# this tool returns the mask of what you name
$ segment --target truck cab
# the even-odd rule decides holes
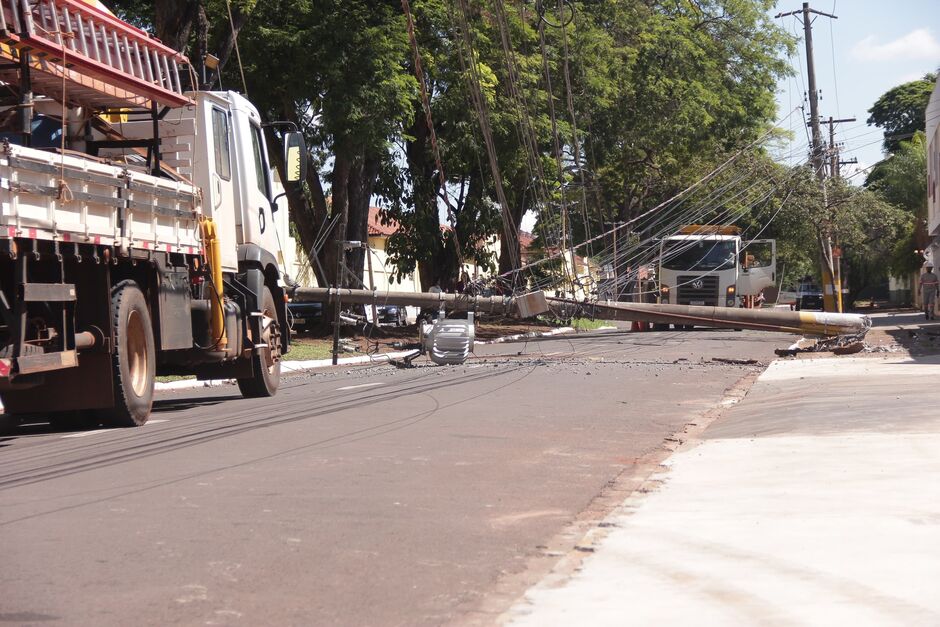
[[[775,284],[775,242],[771,240],[754,240],[743,243],[739,228],[732,226],[690,225],[681,228],[679,233],[663,239],[660,245],[658,275],[660,286],[660,302],[666,304],[723,307],[735,307],[745,303],[748,297],[756,296],[765,288]]]
[[[280,245],[274,228],[273,213],[278,209],[273,200],[273,182],[261,117],[254,105],[238,92],[203,92],[188,92],[193,104],[170,111],[159,123],[162,164],[173,168],[194,183],[203,193],[202,213],[214,221],[220,238],[222,272],[237,273],[246,256],[257,258],[264,257],[265,272],[277,273]],[[144,139],[153,134],[150,120],[121,121],[117,126],[124,137]],[[116,156],[117,150],[103,150],[101,156]]]

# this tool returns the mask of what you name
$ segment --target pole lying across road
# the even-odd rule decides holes
[[[577,307],[587,314],[600,319],[728,328],[791,333],[819,337],[854,336],[863,337],[871,327],[871,319],[865,315],[781,310],[777,309],[744,309],[740,308],[599,301],[591,304],[567,299],[547,298],[549,305],[555,310]]]
[[[443,293],[421,293],[362,290],[342,288],[309,288],[301,287],[293,291],[293,300],[300,302],[316,302],[333,303],[337,301],[337,295],[342,303],[414,306],[424,308],[443,308],[455,311],[473,311],[502,314],[516,314],[516,298],[497,296],[490,297]]]
[[[864,336],[871,327],[871,319],[865,315],[780,310],[617,302],[613,301],[582,302],[575,300],[547,297],[541,292],[534,292],[517,297],[491,296],[491,297],[443,293],[420,293],[327,288],[296,288],[293,292],[293,300],[301,302],[337,302],[337,295],[342,303],[359,304],[391,304],[458,311],[472,311],[516,316],[524,319],[552,310],[568,315],[576,311],[600,319],[740,329],[790,333],[815,337]]]

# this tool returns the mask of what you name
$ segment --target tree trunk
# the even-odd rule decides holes
[[[232,17],[232,25],[226,30],[226,34],[219,48],[219,65],[217,69],[210,78],[209,83],[210,86],[214,85],[218,77],[224,69],[230,58],[235,48],[236,41],[241,30],[247,22],[248,18],[247,14],[243,13],[237,3],[232,3],[231,7]],[[240,75],[238,81],[241,82]]]
[[[155,17],[154,26],[156,36],[165,44],[175,50],[185,52],[193,25],[197,18],[198,11],[201,7],[201,0],[157,0],[155,4]]]
[[[351,171],[348,184],[349,210],[349,219],[346,232],[347,240],[368,242],[368,222],[370,202],[381,164],[381,159],[376,156],[369,156],[358,160],[355,168]],[[348,256],[348,264],[353,276],[360,280],[364,286],[370,287],[364,277],[365,257],[366,251],[362,249],[353,249]]]
[[[306,185],[309,192],[309,197],[300,184],[285,184],[290,218],[297,228],[301,246],[306,255],[317,282],[321,286],[331,285],[325,270],[325,246],[317,251],[314,247],[318,236],[330,218],[325,195],[317,168],[312,163],[307,172]],[[275,165],[281,181],[286,181],[285,166],[283,159],[283,146],[270,126],[266,131],[269,142],[271,162]],[[296,124],[299,120],[295,103],[285,99],[281,114],[283,119],[292,121]]]
[[[415,227],[417,231],[417,240],[413,243],[417,246],[419,241],[433,243],[430,250],[416,250],[418,271],[422,291],[427,291],[433,286],[445,287],[440,284],[446,273],[446,265],[441,235],[437,203],[437,192],[439,184],[435,176],[436,168],[430,151],[430,135],[422,105],[416,102],[414,113],[414,122],[408,132],[414,139],[406,144],[406,155],[412,183],[412,201],[415,208]]]
[[[205,60],[208,53],[208,44],[209,24],[204,5],[200,3],[197,10],[196,29],[196,49],[194,57],[190,58],[198,85],[199,90],[209,89],[208,78],[206,74]]]
[[[348,155],[337,149],[334,161],[332,181],[332,190],[331,213],[333,218],[338,217],[337,225],[324,246],[325,271],[331,285],[337,287],[349,287],[345,272],[337,274],[339,255],[344,262],[346,258],[345,252],[339,248],[337,243],[345,238],[348,229],[349,213],[349,207],[348,184],[353,165]]]
[[[500,240],[499,273],[503,274],[511,271],[521,266],[521,252],[518,240],[510,242],[511,235],[506,234],[506,228],[500,230]],[[527,188],[528,182],[523,171],[518,178],[512,181],[512,188],[518,193],[506,195],[511,198],[510,202],[509,213],[515,226],[514,233],[518,233],[521,227],[521,222],[526,210],[525,195],[523,191]]]

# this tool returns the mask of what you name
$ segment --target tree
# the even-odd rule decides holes
[[[893,154],[899,147],[900,142],[913,136],[915,131],[925,131],[925,111],[937,78],[936,73],[926,75],[921,79],[902,84],[891,89],[881,96],[869,110],[868,124],[884,129],[884,151]]]
[[[304,131],[316,161],[308,173],[306,191],[292,186],[287,197],[304,249],[313,250],[320,229],[328,231],[314,266],[321,284],[336,284],[337,240],[366,241],[370,199],[387,191],[395,169],[389,145],[406,124],[416,84],[402,64],[409,50],[399,3],[394,1],[338,0],[310,3],[303,0],[275,0],[259,4],[240,39],[249,94],[267,119],[293,121]],[[361,277],[365,253],[360,249],[348,253],[348,263],[356,278]],[[272,158],[282,172],[279,150],[272,150]],[[273,130],[269,136],[277,140],[278,134]]]
[[[233,52],[240,30],[247,22],[257,0],[234,0],[227,4],[220,0],[158,0],[152,3],[141,0],[114,0],[108,4],[118,17],[150,32],[168,46],[187,54],[202,88],[211,85],[217,76],[202,78],[206,75],[205,58],[211,47],[219,59],[220,70],[225,68]],[[228,19],[230,10],[232,20]],[[210,33],[210,24],[214,27]]]
[[[461,260],[489,263],[484,244],[501,235],[500,272],[519,266],[519,252],[515,234],[527,212],[537,214],[538,246],[546,250],[565,248],[601,230],[606,221],[628,218],[684,188],[732,150],[757,138],[774,116],[773,84],[786,69],[778,53],[793,42],[765,16],[769,0],[698,0],[692,3],[667,1],[566,0],[575,18],[563,27],[550,2],[545,4],[547,22],[523,0],[412,0],[418,41],[444,173],[433,153],[400,0],[231,0],[232,20],[225,0],[158,0],[154,12],[139,0],[116,0],[123,9],[201,59],[203,50],[227,52],[238,37],[248,94],[267,120],[294,121],[304,131],[315,160],[305,185],[288,188],[288,202],[302,245],[308,250],[327,233],[313,266],[321,283],[333,283],[337,239],[365,240],[369,201],[376,198],[401,228],[388,245],[399,274],[419,269],[425,284],[454,285]],[[440,229],[441,188],[451,195],[450,228]],[[242,84],[240,68],[229,62],[219,80],[227,86]],[[273,162],[280,170],[279,129],[269,129]],[[362,257],[360,251],[350,256],[354,272],[361,273]]]
[[[879,194],[871,190],[853,186],[843,179],[829,179],[826,183],[827,193],[824,201],[819,181],[809,165],[796,167],[787,175],[788,181],[779,187],[777,194],[780,203],[776,218],[767,234],[778,238],[778,249],[783,252],[782,261],[795,268],[819,267],[816,233],[826,232],[843,251],[842,262],[843,276],[850,276],[851,292],[853,296],[866,287],[887,283],[888,270],[895,253],[895,246],[910,225],[911,218],[908,212],[888,202]]]
[[[416,41],[433,121],[444,173],[439,170],[431,144],[431,137],[423,100],[415,94],[411,122],[404,131],[401,148],[407,167],[403,172],[403,189],[397,199],[391,199],[384,213],[386,218],[396,220],[401,228],[389,239],[388,252],[399,276],[419,270],[423,288],[427,289],[434,285],[453,290],[458,280],[460,261],[471,262],[483,267],[492,266],[495,260],[490,258],[486,245],[500,230],[499,208],[490,200],[489,179],[480,168],[482,146],[479,140],[477,120],[468,104],[470,98],[466,78],[461,68],[461,43],[453,22],[454,8],[442,0],[417,0],[411,3],[416,27]],[[440,215],[442,206],[447,206],[447,227],[442,229]],[[413,53],[406,66],[417,77]]]
[[[603,54],[604,37],[593,44],[581,41],[575,49],[594,48],[594,54],[586,60],[581,88],[600,97],[582,99],[582,118],[590,121],[589,153],[607,205],[615,213],[607,218],[625,220],[642,211],[648,201],[655,203],[680,191],[712,167],[720,156],[755,139],[775,117],[773,86],[777,78],[788,70],[777,55],[793,42],[765,16],[767,2],[713,0],[704,2],[605,3],[584,6],[582,13],[609,34],[611,48],[617,52],[607,62],[595,62]],[[587,36],[588,30],[579,23],[578,36]],[[613,20],[614,28],[602,26]]]
[[[908,213],[908,223],[896,241],[890,263],[890,270],[899,276],[918,271],[923,263],[923,256],[915,251],[925,249],[929,239],[926,228],[927,216],[927,142],[923,132],[917,131],[910,140],[898,142],[893,153],[873,169],[866,182],[866,186],[885,200]]]

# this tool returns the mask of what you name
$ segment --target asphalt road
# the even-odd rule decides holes
[[[745,332],[695,331],[633,334],[620,333],[483,347],[464,367],[437,367],[424,362],[409,371],[381,365],[284,379],[274,399],[244,400],[230,387],[162,394],[150,423],[142,429],[58,432],[43,424],[20,425],[5,418],[0,427],[0,623],[80,625],[311,625],[315,624],[396,625],[489,622],[578,540],[571,527],[589,511],[605,508],[601,495],[662,447],[669,436],[718,405],[726,391],[761,366],[716,362],[712,358],[755,359],[766,364],[789,337]]]

